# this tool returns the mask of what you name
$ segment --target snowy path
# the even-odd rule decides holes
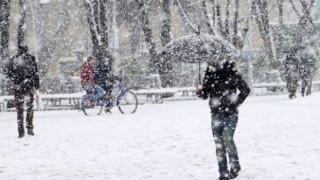
[[[130,115],[122,115],[115,108],[112,115],[86,117],[79,111],[36,112],[35,117],[35,137],[17,138],[16,113],[0,113],[0,180],[7,180],[92,180],[140,180],[144,179],[157,180],[210,180],[217,179],[218,175],[214,144],[211,133],[208,101],[192,101],[140,106],[136,114]],[[291,100],[284,96],[250,97],[240,109],[240,115],[239,122],[235,137],[243,169],[238,180],[318,180],[320,173],[320,93],[308,97]]]

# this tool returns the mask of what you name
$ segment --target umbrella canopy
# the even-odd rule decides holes
[[[193,35],[187,35],[170,42],[169,44],[164,47],[162,51],[160,51],[159,56],[165,61],[176,62],[197,63],[206,62],[214,60],[224,59],[226,57],[236,57],[240,55],[239,51],[229,42],[216,36],[202,34],[200,35],[195,34]]]

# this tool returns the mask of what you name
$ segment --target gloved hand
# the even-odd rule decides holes
[[[200,84],[196,86],[196,91],[197,93],[201,93],[203,89],[203,86]]]

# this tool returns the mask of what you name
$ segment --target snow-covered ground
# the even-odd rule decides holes
[[[35,112],[35,137],[27,136],[21,139],[17,138],[16,114],[0,112],[0,180],[7,180],[110,180],[140,180],[144,179],[157,180],[212,180],[218,177],[215,149],[210,127],[210,115],[207,101],[195,100],[197,101],[173,102],[162,104],[148,104],[139,106],[137,113],[130,115],[122,115],[118,110],[114,109],[112,114],[87,117],[78,111],[61,111]],[[285,96],[250,97],[240,109],[239,122],[235,137],[243,170],[242,170],[238,180],[318,180],[320,173],[320,93],[316,93],[309,97],[290,100]]]

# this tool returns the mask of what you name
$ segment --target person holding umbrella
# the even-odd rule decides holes
[[[209,104],[211,111],[211,119],[212,131],[216,147],[216,155],[218,162],[220,176],[218,180],[227,180],[236,178],[239,174],[241,167],[239,161],[238,152],[233,138],[236,128],[238,120],[238,108],[246,99],[250,92],[250,88],[236,69],[234,61],[230,60],[211,60],[208,64],[202,84],[199,84],[196,88],[197,96],[203,99],[210,97]],[[227,161],[227,155],[228,155],[230,167],[230,171],[229,172]],[[239,89],[240,93],[236,94]]]

